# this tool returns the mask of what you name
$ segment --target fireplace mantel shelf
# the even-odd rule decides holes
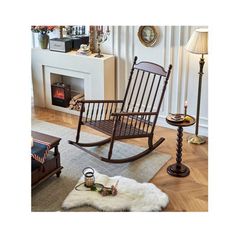
[[[32,76],[35,106],[45,107],[74,114],[77,113],[66,108],[52,105],[51,100],[51,87],[52,81],[49,74],[53,73],[65,76],[70,76],[74,78],[83,79],[84,81],[84,91],[86,99],[115,99],[115,56],[104,54],[104,57],[100,58],[94,57],[95,53],[89,56],[77,55],[75,51],[73,51],[66,53],[56,52],[38,48],[33,48],[31,52],[32,54]]]
[[[105,56],[100,58],[95,57],[96,53],[92,54],[88,56],[82,55],[77,54],[76,51],[72,51],[65,53],[61,52],[51,51],[49,49],[33,48],[32,50],[32,54],[34,50],[35,54],[36,52],[41,53],[45,53],[45,55],[48,55],[48,53],[57,55],[58,56],[64,55],[65,56],[73,56],[79,58],[81,58],[86,59],[84,58],[96,60],[102,61],[100,60],[104,61],[110,58],[112,58],[115,56],[108,54],[102,54]]]

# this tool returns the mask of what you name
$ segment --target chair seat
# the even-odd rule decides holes
[[[149,133],[143,130],[138,128],[139,125],[137,124],[135,128],[135,122],[133,122],[133,125],[128,124],[125,122],[117,121],[117,125],[116,129],[115,138],[128,138],[145,137],[149,136]],[[114,121],[112,120],[98,120],[100,121],[96,121],[86,122],[85,125],[86,125],[97,130],[110,136],[111,136],[113,131]]]

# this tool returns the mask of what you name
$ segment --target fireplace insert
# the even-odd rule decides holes
[[[58,82],[51,85],[51,86],[52,104],[58,106],[64,107],[68,107],[71,99],[71,89],[70,85],[67,85],[61,82]]]

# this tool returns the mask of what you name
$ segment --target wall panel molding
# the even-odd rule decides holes
[[[194,26],[159,26],[161,33],[161,41],[155,46],[151,48],[144,47],[139,41],[137,36],[138,26],[114,26],[112,29],[111,51],[106,51],[106,53],[110,53],[116,55],[116,92],[117,98],[123,98],[134,56],[138,56],[139,60],[149,60],[164,66],[167,71],[169,64],[173,64],[173,67],[166,93],[160,112],[160,116],[158,122],[161,126],[172,128],[164,121],[168,113],[184,112],[184,101],[188,100],[188,114],[195,116],[196,114],[197,92],[197,84],[199,64],[199,57],[195,55],[194,56],[185,50],[185,46],[194,30],[200,27]],[[199,134],[206,135],[208,134],[208,102],[201,102],[201,109],[199,127]],[[207,65],[207,59],[204,68],[204,79],[208,80]],[[207,87],[202,90],[202,96],[206,98],[208,97],[208,89]],[[195,129],[194,125],[185,130],[194,134]]]

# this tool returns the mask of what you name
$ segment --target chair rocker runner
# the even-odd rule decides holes
[[[103,161],[113,163],[121,163],[133,161],[140,158],[156,149],[165,139],[162,137],[154,143],[154,130],[157,120],[171,71],[172,66],[171,64],[166,72],[162,66],[149,62],[144,61],[137,63],[137,57],[135,57],[130,74],[126,91],[123,100],[89,100],[79,101],[81,104],[81,108],[79,118],[76,141],[69,140],[69,143],[82,150]],[[132,138],[147,138],[148,144],[148,148],[144,151],[136,155],[119,159],[113,159],[112,156],[113,145],[115,140],[124,139],[129,139]],[[79,142],[81,127],[81,125],[86,125],[109,136],[110,137],[99,142],[89,143],[83,143]],[[101,156],[89,150],[85,147],[99,146],[110,142],[110,145],[107,157]]]

